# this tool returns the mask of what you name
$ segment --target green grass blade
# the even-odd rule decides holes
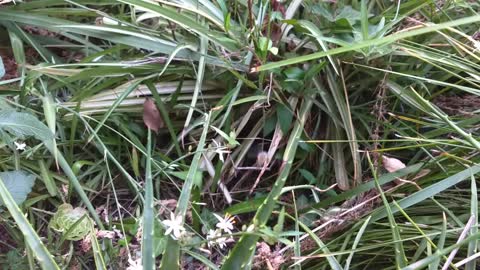
[[[445,29],[451,27],[475,23],[480,21],[480,15],[472,16],[440,24],[426,26],[418,29],[396,33],[388,36],[376,39],[359,42],[346,47],[341,47],[329,50],[325,52],[319,52],[302,56],[290,58],[289,59],[263,65],[255,68],[254,71],[264,71],[281,67],[295,64],[317,59],[342,53],[349,52],[373,46],[384,46],[392,43],[396,41],[412,37]]]
[[[300,213],[304,213],[308,211],[320,208],[324,208],[339,202],[343,201],[367,191],[375,187],[375,182],[370,180],[364,184],[360,185],[353,189],[344,192],[336,196],[327,198],[318,203],[311,205],[307,208],[300,210]],[[380,176],[378,179],[380,185],[382,185],[391,182],[396,179],[412,173],[417,172],[421,169],[424,164],[417,163],[400,170]]]
[[[413,263],[401,269],[404,270],[415,270],[422,269],[439,258],[439,257],[444,256],[449,253],[453,250],[458,248],[466,244],[474,239],[478,239],[480,235],[480,233],[475,234],[471,235],[463,240],[444,249],[440,250],[439,250],[430,256],[427,257],[423,259]]]
[[[177,24],[190,31],[192,31],[205,38],[231,51],[235,51],[237,49],[234,41],[218,34],[195,21],[190,17],[178,12],[174,9],[168,8],[155,4],[144,1],[134,0],[118,0],[121,2],[145,9],[157,14]]]
[[[45,146],[50,152],[53,156],[57,152],[59,166],[60,166],[70,181],[70,183],[74,188],[87,208],[100,229],[104,229],[103,224],[96,211],[95,207],[93,207],[92,203],[86,194],[78,179],[75,174],[72,170],[69,164],[60,151],[52,145],[51,141],[44,141]]]
[[[447,234],[447,219],[445,213],[443,213],[442,218],[443,216],[442,223],[442,229],[439,240],[437,244],[437,248],[441,251],[444,247],[445,242]],[[435,270],[439,269],[440,261],[441,261],[441,257],[439,255],[439,257],[433,260],[431,264],[429,264],[429,269],[431,269]]]
[[[190,107],[185,121],[184,128],[184,129],[188,128],[189,125],[194,111],[200,91],[201,91],[204,77],[205,69],[205,59],[204,55],[208,52],[207,51],[208,42],[206,38],[202,37],[201,39],[200,37],[200,52],[202,56],[200,58],[198,66],[197,78],[196,80],[195,87],[191,101]]]
[[[106,270],[107,268],[105,264],[105,260],[102,254],[102,248],[99,243],[97,237],[95,233],[95,229],[92,222],[90,220],[91,229],[90,236],[92,243],[92,250],[94,258],[96,270]]]
[[[58,190],[51,172],[48,169],[46,165],[44,160],[39,160],[38,162],[38,166],[39,166],[42,179],[48,192],[51,196],[57,196]]]
[[[257,228],[264,226],[270,217],[276,202],[289,175],[301,135],[302,135],[304,126],[310,110],[312,106],[315,95],[305,98],[301,106],[298,120],[295,124],[284,153],[280,172],[271,191],[263,203],[258,210],[253,220],[253,225]],[[243,235],[230,253],[222,269],[234,270],[239,269],[245,269],[249,264],[251,258],[255,250],[255,246],[258,239],[258,235]]]
[[[354,240],[351,251],[347,259],[346,260],[345,265],[343,269],[345,270],[349,270],[350,268],[350,264],[353,258],[355,251],[355,250],[360,242],[361,239],[370,221],[371,217],[372,216],[369,216],[362,225],[357,234]]]
[[[185,253],[200,261],[206,266],[213,270],[219,270],[219,268],[212,262],[209,259],[202,255],[187,249],[183,250]]]
[[[362,36],[363,40],[368,40],[369,38],[369,31],[368,26],[369,28],[368,13],[367,0],[361,0],[361,24]]]
[[[154,198],[153,187],[152,174],[151,163],[152,141],[151,130],[148,128],[146,165],[145,180],[145,199],[143,217],[142,244],[142,264],[145,270],[151,270],[155,269],[154,235],[154,221],[155,217],[154,208]]]
[[[207,135],[209,129],[211,114],[211,112],[205,115],[204,128],[202,133],[194,156],[191,164],[184,184],[178,201],[175,216],[181,216],[184,223],[187,211],[190,201],[191,192],[193,188],[194,182],[195,177],[199,168],[200,163],[203,153]],[[160,269],[168,270],[175,269],[179,269],[180,265],[179,266],[180,247],[178,241],[173,239],[172,237],[168,237],[167,244],[167,248],[166,248],[162,258]]]
[[[393,203],[404,217],[408,220],[411,224],[424,238],[424,239],[429,245],[437,250],[443,248],[443,243],[441,248],[437,247],[433,242],[431,238],[426,234],[414,220],[400,207],[396,201],[393,201]],[[452,264],[449,265],[454,269],[458,269]],[[446,260],[448,258],[445,256],[442,257]],[[438,268],[433,268],[436,269]]]
[[[472,174],[471,179],[471,196],[470,213],[474,218],[474,222],[470,231],[470,234],[476,234],[478,231],[478,198],[476,180],[474,176]],[[474,239],[469,243],[468,248],[467,257],[473,256],[477,251],[478,245],[478,240]],[[471,260],[473,261],[468,262],[465,267],[466,270],[475,270],[476,268],[476,260]]]
[[[331,253],[328,247],[316,234],[316,233],[311,230],[306,225],[301,222],[297,222],[302,228],[315,242],[318,246],[319,248],[313,253],[319,253],[321,252],[326,258],[331,268],[330,269],[338,270],[342,270],[343,269],[338,261],[333,254],[329,254]],[[294,265],[299,265],[299,263],[298,263]]]
[[[98,132],[103,126],[107,120],[124,99],[126,99],[130,93],[134,91],[141,82],[144,79],[140,80],[137,80],[139,79],[127,83],[130,85],[125,89],[125,90],[113,103],[109,108],[107,112],[104,115],[102,119],[97,125],[92,133],[87,140],[87,144],[88,143],[96,136]]]
[[[44,270],[60,269],[53,259],[53,257],[48,251],[34,230],[13,199],[11,195],[5,186],[2,179],[0,179],[0,197],[3,202],[12,216],[24,236],[26,241],[37,259]]]
[[[480,172],[480,165],[475,165],[469,168],[468,168],[441,181],[431,185],[419,191],[418,191],[407,197],[398,201],[398,205],[403,209],[407,208],[425,200],[426,199],[432,197],[448,188],[453,186],[461,182],[471,175],[474,175]],[[385,207],[383,207],[375,211],[372,215],[372,222],[373,222],[386,217],[387,215]],[[396,213],[399,209],[397,207],[390,205],[392,213]]]
[[[373,173],[373,175],[377,189],[379,192],[383,202],[386,212],[392,233],[393,240],[395,241],[394,248],[397,269],[402,268],[406,266],[408,262],[406,257],[403,245],[403,241],[400,234],[399,227],[396,222],[391,208],[385,195],[378,181],[377,174],[369,155],[367,155],[370,167]],[[395,204],[395,202],[392,203]]]

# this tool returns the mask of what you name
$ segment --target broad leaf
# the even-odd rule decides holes
[[[84,238],[90,231],[90,221],[88,217],[88,212],[84,209],[79,207],[73,208],[73,206],[69,204],[63,204],[59,206],[57,211],[50,221],[49,226],[51,228],[58,232],[61,232],[67,240],[72,240],[76,241]]]
[[[5,186],[13,198],[16,203],[19,204],[23,203],[27,197],[27,196],[31,191],[35,181],[35,176],[26,172],[22,171],[11,171],[7,172],[0,172],[0,179],[2,179]],[[0,198],[0,206],[4,205],[3,200],[2,202]]]
[[[346,27],[350,27],[354,25],[358,21],[360,21],[361,13],[350,6],[346,6],[342,8],[338,9],[333,12],[331,12],[323,7],[322,5],[314,5],[312,12],[318,14],[326,19],[331,22],[337,23],[338,25]]]
[[[0,110],[0,131],[6,131],[15,136],[20,138],[24,138],[28,136],[33,136],[38,139],[42,141],[53,139],[53,135],[49,128],[32,115],[27,113],[22,112],[18,112],[14,110],[10,109]]]

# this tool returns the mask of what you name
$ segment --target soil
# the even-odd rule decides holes
[[[16,246],[15,241],[14,241],[6,230],[4,226],[0,225],[0,254],[5,254],[12,250],[11,249],[11,248]]]
[[[18,77],[17,66],[17,64],[11,52],[3,50],[0,50],[0,57],[2,58],[5,69],[5,74],[0,80],[7,80],[12,79]]]
[[[446,113],[451,116],[473,116],[475,111],[480,108],[480,96],[475,95],[471,94],[460,96],[445,96],[447,95],[437,97],[433,102],[436,105]]]

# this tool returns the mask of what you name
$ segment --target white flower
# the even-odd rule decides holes
[[[27,145],[23,142],[19,143],[18,142],[14,142],[15,146],[16,146],[16,150],[24,151]]]
[[[180,216],[174,217],[176,216],[172,213],[171,212],[170,219],[171,220],[164,220],[163,223],[167,228],[164,235],[168,235],[173,232],[172,238],[176,239],[182,236],[182,235],[185,231],[185,229],[183,226],[182,217]]]
[[[228,147],[224,146],[222,146],[214,139],[212,140],[215,145],[215,150],[213,151],[219,155],[219,158],[222,162],[223,163],[225,162],[223,154],[229,154],[231,152]]]
[[[141,258],[140,258],[136,260],[131,259],[133,258],[129,258],[128,260],[129,266],[125,269],[128,270],[143,270],[143,267],[141,262]]]
[[[214,230],[210,229],[208,234],[206,238],[207,238],[208,242],[208,247],[210,247],[216,244],[222,249],[226,247],[226,243],[227,239],[226,237],[220,237],[221,235],[221,231],[217,230]]]
[[[224,218],[214,213],[214,215],[217,219],[219,221],[216,225],[216,227],[225,232],[229,234],[231,234],[233,229],[234,229],[233,224],[235,223],[234,219],[235,218],[227,213]]]

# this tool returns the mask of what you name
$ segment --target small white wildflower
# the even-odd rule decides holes
[[[128,260],[129,266],[125,269],[128,270],[143,270],[142,261],[141,263],[141,258],[140,258],[136,260],[131,259],[133,258],[129,258]]]
[[[223,154],[229,154],[231,152],[228,147],[224,146],[220,146],[222,145],[217,142],[217,141],[213,139],[214,140],[212,140],[215,145],[215,150],[213,151],[219,155],[219,158],[224,164],[225,160]]]
[[[214,230],[210,229],[208,234],[206,238],[207,238],[208,242],[208,247],[210,247],[214,245],[217,245],[222,249],[226,247],[226,243],[227,239],[226,237],[221,237],[221,231],[217,230]]]
[[[27,144],[23,142],[17,143],[19,142],[14,142],[15,146],[16,146],[16,150],[24,151],[27,145],[25,145]]]
[[[234,217],[227,213],[224,218],[214,213],[214,215],[217,219],[219,221],[216,225],[216,227],[220,229],[229,234],[231,234],[233,229],[234,229],[233,224],[235,223],[234,218]]]
[[[180,216],[174,217],[176,216],[172,213],[171,212],[170,219],[171,220],[164,220],[163,223],[167,228],[164,235],[168,235],[173,232],[173,233],[172,237],[175,239],[180,238],[185,231],[185,229],[183,226],[182,221],[182,217]]]
[[[216,239],[216,238],[220,236],[220,234],[218,230],[214,230],[210,229],[206,237],[206,238],[208,241],[208,247],[209,247],[213,246],[216,242]],[[214,239],[215,239],[215,240],[211,240]]]

